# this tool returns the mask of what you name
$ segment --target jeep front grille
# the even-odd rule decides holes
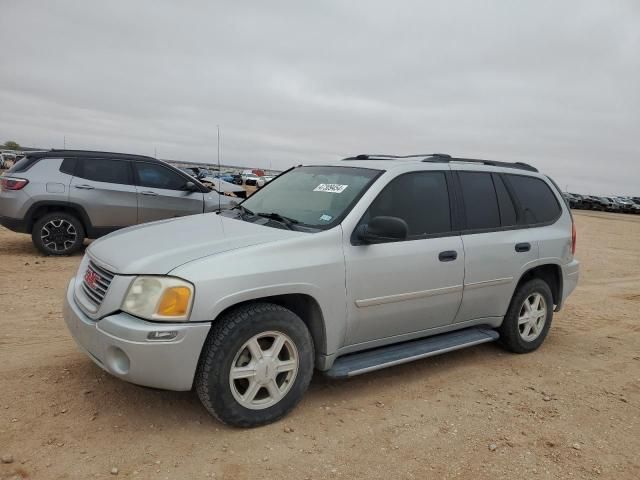
[[[89,300],[98,308],[102,303],[109,287],[115,275],[104,269],[98,266],[92,261],[90,261],[85,272],[82,283],[82,290]]]

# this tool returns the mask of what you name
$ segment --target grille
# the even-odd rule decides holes
[[[108,271],[98,266],[94,262],[90,261],[84,275],[82,285],[82,290],[90,301],[97,307],[99,307],[103,301],[109,287],[113,279],[114,275]]]

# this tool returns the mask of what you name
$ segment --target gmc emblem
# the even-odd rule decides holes
[[[97,273],[90,269],[87,269],[84,276],[84,280],[87,285],[93,290],[97,288],[100,277]]]

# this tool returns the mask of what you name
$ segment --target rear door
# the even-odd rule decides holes
[[[82,207],[87,213],[94,228],[112,229],[136,224],[137,218],[137,193],[134,185],[130,161],[121,159],[109,158],[78,158],[75,170],[75,174],[70,183],[69,201]]]
[[[138,200],[138,223],[142,223],[169,218],[202,213],[204,208],[204,194],[199,191],[195,192],[187,190],[186,185],[190,180],[187,176],[174,171],[159,163],[143,162],[135,162],[134,167],[136,175],[136,180]]]
[[[452,165],[452,170],[457,170],[463,225],[462,239],[465,253],[465,268],[464,289],[462,303],[455,322],[463,322],[480,318],[499,317],[505,314],[522,270],[539,258],[537,235],[529,229],[525,228],[515,200],[502,175],[481,170],[475,171],[473,166]]]

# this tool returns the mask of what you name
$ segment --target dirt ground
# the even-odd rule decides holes
[[[61,304],[67,281],[74,274],[81,257],[45,258],[36,253],[28,237],[0,229],[0,454],[14,461],[0,464],[0,478],[69,479],[107,478],[200,479],[451,478],[495,479],[500,478],[640,478],[640,216],[577,212],[578,258],[582,261],[581,282],[563,310],[555,316],[550,335],[541,349],[530,355],[513,355],[491,343],[343,381],[332,381],[317,373],[305,398],[292,414],[276,424],[252,430],[231,429],[210,418],[193,393],[157,391],[125,383],[106,374],[76,349],[61,317]]]

